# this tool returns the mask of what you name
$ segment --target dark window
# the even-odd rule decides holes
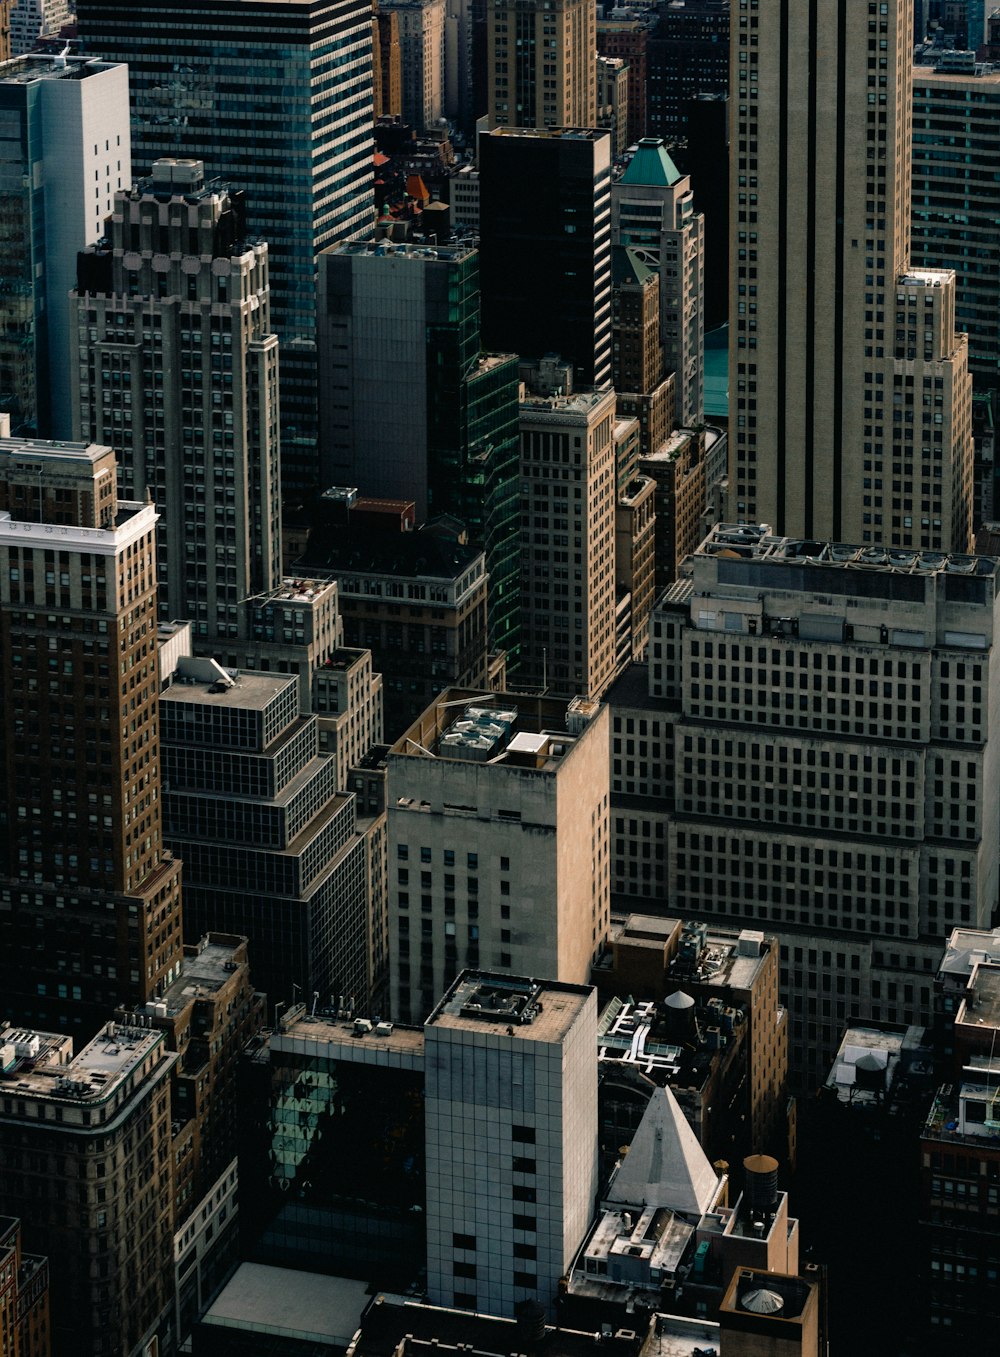
[[[472,1251],[476,1251],[476,1237],[471,1235],[458,1233],[453,1233],[453,1247],[457,1249],[462,1249]]]
[[[513,1141],[528,1144],[535,1144],[536,1138],[535,1128],[518,1125],[513,1125],[511,1131],[511,1137]]]

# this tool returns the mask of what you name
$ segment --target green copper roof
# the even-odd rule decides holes
[[[661,138],[643,138],[639,140],[637,149],[624,172],[619,182],[625,184],[651,186],[673,186],[681,177],[667,152]]]
[[[612,250],[612,283],[617,286],[626,283],[643,283],[646,278],[654,276],[655,270],[641,260],[639,251],[633,248],[622,246],[614,246]]]

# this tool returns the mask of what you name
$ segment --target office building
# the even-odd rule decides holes
[[[649,618],[655,599],[655,481],[634,471],[622,485],[620,474],[615,511],[615,553],[616,617],[624,599],[628,599],[628,623],[622,635],[620,619],[616,622],[616,671],[644,654],[647,646]]]
[[[488,115],[490,128],[511,127],[534,129],[557,127],[594,127],[596,122],[596,9],[588,0],[552,0],[547,5],[535,0],[489,0],[487,6],[489,66],[488,75]],[[544,54],[540,64],[536,54]]]
[[[667,1046],[700,1046],[704,1051],[725,1050],[741,1023],[746,1024],[744,1081],[735,1100],[721,1104],[711,1095],[698,1100],[706,1112],[700,1128],[689,1114],[688,1118],[706,1147],[713,1133],[710,1123],[713,1107],[721,1126],[718,1135],[729,1139],[743,1154],[755,1149],[787,1150],[788,1020],[779,992],[780,964],[779,938],[754,929],[736,929],[635,913],[613,927],[608,947],[590,973],[603,1001],[610,996],[642,996],[646,1016],[638,1020],[627,1002],[612,1018],[606,1009],[600,1025],[606,1035],[617,1022],[620,1031],[657,1028]],[[650,1045],[650,1037],[623,1050],[621,1041],[608,1043],[627,1063],[662,1082],[667,1078],[688,1114],[690,1107],[683,1094],[684,1082],[670,1070],[677,1058],[655,1063],[660,1068],[644,1069],[643,1053]],[[699,1022],[702,1016],[713,1015],[700,1034]],[[607,1076],[618,1066],[612,1059],[604,1071]]]
[[[704,284],[704,325],[706,334],[727,324],[729,319],[729,193],[727,169],[729,150],[729,103],[725,91],[698,95],[688,104],[687,145],[686,164],[690,173],[694,212],[704,218],[703,270]]]
[[[256,1035],[264,1019],[264,996],[253,991],[250,983],[246,938],[210,933],[184,949],[182,974],[155,1000],[137,1014],[121,1010],[116,1018],[126,1024],[155,1028],[165,1033],[167,1048],[178,1056],[172,1079],[170,1111],[171,1153],[173,1158],[172,1209],[175,1281],[175,1331],[182,1341],[236,1262],[239,1218],[237,1196],[237,1064],[244,1047]]]
[[[520,406],[521,549],[522,613],[520,680],[561,696],[600,697],[615,673],[615,521],[617,490],[615,447],[615,393],[609,388],[561,396],[526,396]]]
[[[450,690],[443,693],[387,755],[390,890],[389,927],[393,966],[391,1012],[400,1022],[424,1018],[464,966],[484,965],[501,973],[543,972],[572,983],[583,983],[608,931],[607,773],[600,762],[607,757],[607,713],[597,703]]]
[[[131,90],[133,150],[137,175],[145,176],[160,157],[186,157],[203,160],[208,178],[221,177],[248,190],[248,233],[268,242],[272,324],[281,344],[281,438],[284,492],[317,485],[316,256],[333,242],[368,227],[374,214],[371,182],[373,82],[370,0],[140,0],[77,0],[79,39],[86,52],[127,63]]]
[[[72,1038],[24,1028],[0,1029],[7,1078],[16,1080],[16,1092],[6,1081],[0,1099],[0,1195],[7,1210],[21,1218],[24,1247],[59,1260],[49,1279],[53,1357],[75,1357],[82,1351],[101,1357],[135,1357],[172,1342],[173,1310],[172,1157],[170,1135],[170,1076],[178,1057],[167,1050],[163,1033],[136,1024],[110,1022],[74,1056]]]
[[[425,1112],[427,1123],[427,1291],[431,1302],[511,1318],[520,1302],[531,1301],[553,1317],[556,1294],[589,1225],[598,1186],[597,1147],[596,994],[587,986],[472,972],[463,972],[431,1014],[425,1026]]]
[[[706,444],[713,430],[682,428],[671,433],[659,447],[639,459],[639,470],[656,483],[655,563],[657,596],[677,578],[682,562],[697,546],[703,535],[703,518],[708,490]]]
[[[989,792],[997,775],[993,693],[996,560],[798,543],[757,529],[720,527],[712,532],[653,613],[648,696],[623,682],[621,707],[612,690],[613,738],[623,740],[612,771],[614,861],[635,858],[637,869],[624,888],[630,897],[660,893],[641,845],[666,831],[654,854],[666,870],[662,892],[675,908],[700,918],[781,930],[782,990],[790,1009],[792,1075],[814,1077],[828,1070],[848,1017],[921,1024],[930,1020],[932,975],[942,935],[957,925],[984,927],[997,904],[998,808]]]
[[[995,934],[956,929],[943,959],[939,987],[952,999],[941,1019],[946,1046],[939,1076],[948,1079],[937,1088],[920,1131],[919,1227],[922,1310],[930,1335],[953,1335],[959,1344],[994,1326],[1000,1315],[993,1276],[1000,1251],[1000,1233],[995,1216],[1000,1199],[1000,1145],[997,1140],[1000,1117],[1000,1071],[995,1052],[1000,1016],[1000,979]]]
[[[734,28],[732,47],[733,154],[730,158],[730,386],[736,396],[734,437],[730,449],[729,516],[741,522],[768,522],[778,534],[913,549],[964,551],[971,546],[972,448],[967,339],[955,329],[956,281],[952,270],[911,266],[912,8],[908,0],[893,0],[846,23],[840,7],[787,9],[777,0],[764,0],[756,29]]]
[[[991,227],[998,209],[998,188],[989,169],[1000,145],[1000,67],[975,64],[966,71],[937,70],[918,66],[913,71],[913,158],[911,259],[919,268],[940,267],[954,268],[956,280],[955,318],[957,327],[968,334],[968,364],[976,389],[988,390],[1000,382],[1000,268],[992,242]],[[961,176],[956,178],[951,143],[959,135],[965,148]]]
[[[373,0],[373,115],[376,121],[382,117],[399,118],[402,111],[402,83],[401,56],[398,15],[394,11],[379,9],[378,0]]]
[[[335,579],[345,640],[350,646],[370,648],[374,665],[381,671],[384,700],[384,728],[391,742],[422,712],[445,686],[489,687],[492,669],[487,626],[487,570],[483,552],[426,528],[420,532],[377,531],[361,525],[347,533],[334,527],[313,531],[305,560],[311,572],[328,574]],[[319,713],[330,709],[320,698],[315,707]]]
[[[324,478],[328,486],[358,487],[364,495],[414,501],[418,522],[446,513],[465,525],[471,545],[486,552],[489,648],[518,653],[519,607],[517,469],[517,365],[514,353],[483,352],[480,316],[480,255],[468,245],[427,247],[392,243],[374,236],[344,244],[320,256],[320,396]]]
[[[703,423],[704,313],[704,218],[695,211],[690,178],[679,173],[659,138],[643,138],[622,174],[613,181],[611,193],[612,239],[615,245],[633,251],[637,259],[657,272],[660,290],[660,332],[665,370],[675,373],[675,417],[683,426]]]
[[[76,253],[100,238],[115,192],[131,182],[128,72],[122,63],[34,56],[18,58],[0,67],[0,103],[7,131],[0,145],[0,162],[4,167],[4,185],[0,199],[4,230],[0,242],[0,408],[10,414],[14,434],[71,437],[72,410],[68,380],[70,332],[68,295],[74,284]]]
[[[596,28],[596,46],[600,56],[624,59],[627,71],[627,145],[632,145],[646,135],[647,48],[650,32],[657,22],[657,14],[644,11],[632,14],[621,12],[609,16],[598,14]]]
[[[32,53],[41,39],[53,39],[73,21],[73,10],[68,0],[11,0],[3,6],[8,16],[10,49],[5,55],[15,57]]]
[[[144,1003],[177,977],[181,953],[180,865],[162,843],[156,637],[155,508],[117,497],[115,456],[111,448],[0,439],[0,606],[5,634],[1,742],[6,754],[2,796],[4,829],[0,865],[0,984],[4,1013],[19,1022],[90,1036],[119,1002]]]
[[[483,338],[487,347],[535,361],[553,353],[572,364],[576,385],[604,386],[611,376],[610,134],[586,129],[536,130],[501,127],[479,140],[481,277]]]
[[[401,82],[401,117],[419,132],[439,122],[445,115],[445,54],[446,0],[380,0],[380,12],[395,15],[398,26]]]
[[[49,1271],[47,1258],[22,1251],[20,1219],[0,1215],[0,1330],[13,1357],[50,1357],[51,1349],[49,1318]]]
[[[318,716],[299,714],[298,682],[292,675],[226,671],[214,661],[181,657],[160,700],[165,778],[163,833],[184,861],[188,937],[214,931],[247,936],[253,985],[267,993],[270,1006],[317,993],[326,1003],[332,993],[355,994],[360,1008],[367,1002],[367,916],[364,845],[356,829],[355,797],[336,790],[336,760],[318,753]]]
[[[628,145],[628,73],[626,64],[623,59],[598,55],[596,59],[597,85],[595,125],[606,129],[611,133],[611,146],[613,158],[617,159],[623,155]]]
[[[149,179],[116,193],[104,240],[79,258],[77,290],[71,296],[70,370],[75,435],[116,448],[122,492],[132,499],[150,498],[157,506],[157,598],[159,619],[190,618],[198,650],[210,652],[246,640],[251,620],[242,600],[274,587],[280,571],[280,492],[278,402],[278,341],[269,324],[268,246],[248,237],[243,194],[218,182],[206,184],[201,161],[156,160]]]
[[[730,0],[672,0],[660,9],[658,23],[648,37],[647,50],[646,134],[662,138],[672,144],[686,137],[690,100],[699,94],[725,92],[729,84]]]
[[[617,392],[649,392],[660,384],[663,374],[663,352],[660,330],[659,276],[638,251],[616,244],[612,251],[612,296],[613,384]]]

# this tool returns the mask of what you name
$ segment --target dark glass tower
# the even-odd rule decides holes
[[[483,339],[488,348],[515,352],[527,360],[555,353],[572,364],[577,385],[600,386],[611,381],[610,137],[607,132],[575,129],[535,130],[501,128],[480,139],[481,228],[480,232]]]
[[[251,234],[268,241],[270,255],[271,319],[281,344],[282,481],[286,492],[314,485],[317,476],[316,443],[315,259],[321,250],[369,224],[374,211],[371,166],[373,92],[370,0],[119,0],[81,0],[77,7],[80,38],[86,52],[128,62],[132,110],[133,168],[142,177],[161,156],[204,160],[206,174],[252,190],[247,223]]]
[[[355,485],[363,494],[413,500],[420,520],[448,513],[464,521],[472,543],[485,549],[489,577],[488,619],[490,649],[505,649],[513,661],[519,646],[518,372],[516,354],[481,352],[479,254],[467,246],[428,248],[392,244],[374,237],[341,245],[321,256],[318,342],[320,351],[321,461],[326,485]]]

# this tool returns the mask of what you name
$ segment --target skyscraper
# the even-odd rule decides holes
[[[572,364],[577,385],[603,386],[611,377],[610,134],[581,127],[541,130],[501,127],[480,139],[480,273],[484,342],[488,347],[536,360],[553,353]]]
[[[68,293],[73,285],[76,253],[99,238],[115,191],[130,183],[128,73],[123,64],[34,56],[18,58],[0,66],[0,112],[3,118],[0,151],[0,409],[9,413],[14,434],[69,437],[73,424],[67,372],[69,362]]]
[[[964,550],[969,543],[972,482],[971,410],[966,337],[955,331],[955,277],[951,271],[910,267],[912,7],[908,0],[882,0],[850,14],[844,5],[806,6],[761,0],[732,33],[732,79],[730,383],[736,405],[730,467],[730,512],[738,521],[767,522],[780,534],[917,548]]]
[[[209,177],[221,176],[248,189],[248,229],[269,244],[273,326],[281,342],[281,423],[284,489],[309,487],[317,482],[316,441],[315,258],[324,247],[368,225],[374,212],[371,172],[373,89],[371,0],[97,0],[78,0],[79,37],[87,52],[128,62],[132,102],[132,134],[137,174],[146,175],[161,156],[203,159]]]
[[[490,60],[488,106],[489,125],[533,128],[596,125],[596,6],[588,0],[489,0],[487,11]]]
[[[519,627],[519,594],[517,464],[517,356],[482,352],[480,322],[479,253],[468,246],[427,248],[383,241],[374,236],[338,246],[320,256],[319,340],[322,465],[326,484],[357,486],[363,494],[414,501],[418,520],[448,512],[464,521],[472,542],[485,550],[489,575],[488,620],[491,648],[517,654]]]
[[[196,644],[212,652],[216,640],[246,639],[251,619],[239,601],[275,587],[280,567],[280,495],[278,408],[278,341],[270,328],[267,244],[248,238],[243,194],[216,181],[206,185],[200,161],[157,160],[150,178],[116,194],[105,241],[79,258],[78,287],[71,300],[70,373],[76,434],[116,448],[123,494],[136,499],[153,498],[160,516],[157,531],[158,616],[191,619]]]
[[[690,178],[679,173],[659,138],[643,138],[623,173],[612,185],[612,235],[613,243],[636,251],[639,259],[657,271],[660,289],[660,329],[665,371],[674,372],[676,419],[683,425],[696,425],[703,421],[704,317],[704,218],[695,211]]]
[[[446,12],[445,0],[380,0],[380,14],[394,14],[398,25],[401,81],[401,111],[404,122],[410,123],[418,132],[441,120],[445,110],[445,34]]]
[[[4,1012],[20,1021],[90,1036],[118,1002],[144,1003],[176,977],[181,959],[180,864],[162,847],[161,820],[155,553],[156,512],[152,505],[117,498],[115,457],[111,448],[2,439],[0,443],[0,611],[3,704],[0,719],[0,989]]]

